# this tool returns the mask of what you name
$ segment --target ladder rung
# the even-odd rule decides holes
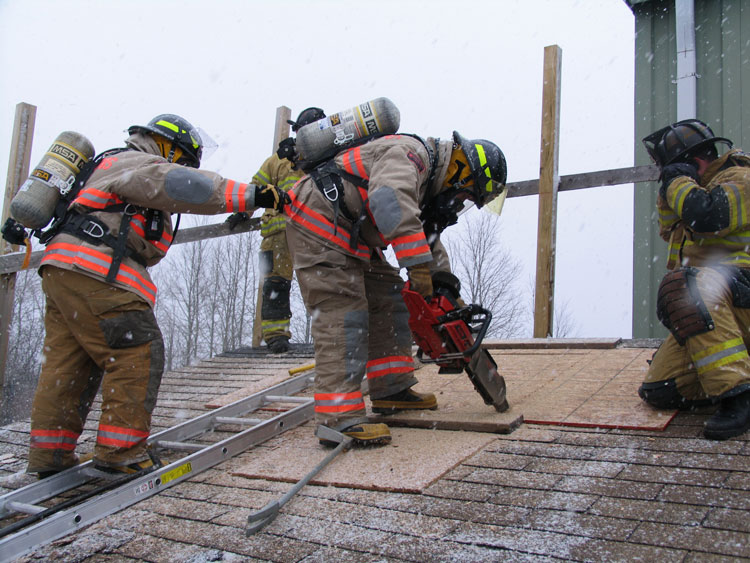
[[[258,424],[262,422],[262,419],[253,419],[234,417],[216,417],[215,420],[218,423],[223,424],[227,424],[246,425],[253,426]]]
[[[270,403],[274,402],[293,403],[305,403],[313,400],[309,397],[284,396],[274,395],[265,395],[265,400]]]
[[[210,445],[202,444],[184,442],[168,441],[163,441],[159,440],[155,442],[155,446],[176,451],[189,451],[196,452],[204,449]]]
[[[46,508],[38,505],[31,504],[14,501],[10,501],[4,506],[8,509],[17,512],[33,515],[46,510]]]

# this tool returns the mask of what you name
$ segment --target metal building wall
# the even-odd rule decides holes
[[[697,117],[708,123],[717,135],[729,137],[739,146],[750,151],[750,26],[750,0],[695,0],[697,96]],[[635,16],[635,165],[651,164],[640,139],[655,130],[676,120],[676,52],[674,0],[636,0],[628,2]],[[665,272],[666,258],[666,245],[659,236],[655,208],[658,183],[635,184],[633,259],[633,338],[663,337],[667,334],[656,318],[655,308],[656,291]],[[749,104],[743,111],[744,101]]]

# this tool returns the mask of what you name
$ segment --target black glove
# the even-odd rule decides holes
[[[291,201],[285,191],[271,184],[267,184],[266,186],[255,186],[255,206],[273,209],[282,212],[285,205]]]
[[[281,159],[287,159],[293,163],[296,155],[296,142],[294,137],[288,137],[280,142],[276,154]]]
[[[28,236],[22,224],[9,217],[0,230],[3,238],[12,245],[24,245],[24,241],[28,238]]]
[[[697,167],[693,164],[682,162],[677,162],[665,166],[661,171],[660,179],[662,183],[659,193],[662,198],[666,200],[666,190],[671,182],[678,177],[683,176],[688,176],[698,183],[700,179]]]
[[[238,212],[240,213],[235,213],[231,215],[227,218],[225,222],[228,223],[231,232],[235,228],[240,224],[250,219],[250,215],[245,212]]]

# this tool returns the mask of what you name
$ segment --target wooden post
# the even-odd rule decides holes
[[[544,75],[542,109],[542,130],[540,164],[538,227],[534,322],[534,338],[544,338],[552,336],[553,330],[555,253],[557,197],[559,182],[558,161],[559,141],[561,63],[562,50],[556,45],[546,46],[544,52]]]
[[[10,203],[21,184],[28,176],[31,150],[35,124],[36,106],[25,103],[19,103],[16,107],[15,118],[7,176],[2,218],[3,225],[10,214]],[[0,403],[2,403],[8,347],[10,322],[12,318],[16,277],[15,273],[0,275]],[[5,254],[18,250],[0,238],[1,254]]]
[[[276,111],[276,115],[272,154],[276,152],[278,145],[281,141],[289,136],[289,125],[287,122],[291,117],[291,109],[286,106],[279,106]],[[262,304],[263,280],[261,276],[258,286],[256,304],[256,312],[253,327],[253,332],[252,347],[259,347],[262,340],[262,316],[261,318]]]

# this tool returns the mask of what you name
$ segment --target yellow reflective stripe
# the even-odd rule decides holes
[[[156,123],[156,125],[160,125],[169,129],[170,129],[176,133],[188,133],[184,130],[180,131],[180,128],[176,125],[170,122],[163,120],[161,120]],[[199,145],[195,138],[190,135],[191,140],[194,148],[198,148]]]
[[[487,165],[487,161],[485,152],[483,146],[479,144],[475,144],[480,164],[485,174],[488,178],[485,188],[487,192],[492,192],[492,181],[490,169]]]
[[[263,170],[259,170],[253,177],[252,182],[258,185],[264,186],[270,182],[270,178]]]
[[[263,320],[261,323],[263,332],[270,330],[283,330],[287,329],[290,325],[289,319],[285,319],[281,320],[268,320],[270,321]]]
[[[730,220],[729,229],[734,230],[740,226],[740,217],[741,213],[739,195],[736,190],[736,188],[732,189],[723,189],[728,199],[730,211]]]
[[[160,125],[169,129],[177,133],[181,132],[180,131],[178,126],[167,121],[161,120],[156,123],[156,125]]]
[[[747,351],[742,338],[736,338],[707,348],[695,354],[691,354],[691,358],[699,374],[702,374],[716,368],[748,357]]]
[[[670,203],[670,207],[680,216],[682,217],[684,201],[688,194],[693,189],[692,185],[693,183],[691,179],[687,178],[679,181],[679,179],[671,184],[676,186],[675,190],[671,190],[673,202]]]

